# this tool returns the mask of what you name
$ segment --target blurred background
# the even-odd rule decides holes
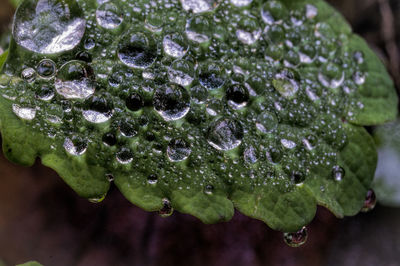
[[[95,204],[79,197],[59,178],[55,172],[43,166],[38,162],[32,168],[25,168],[11,164],[1,154],[0,162],[0,265],[13,265],[35,259],[45,265],[68,266],[74,265],[85,266],[131,265],[148,266],[178,266],[182,265],[201,266],[225,265],[234,266],[288,266],[297,265],[318,266],[326,265],[330,266],[345,265],[354,266],[399,265],[400,257],[400,211],[395,203],[383,206],[379,203],[372,212],[338,220],[324,208],[319,208],[314,221],[308,226],[309,234],[307,243],[299,248],[290,248],[284,244],[281,233],[271,230],[263,223],[246,217],[237,213],[231,222],[212,225],[205,225],[191,216],[175,213],[171,217],[163,219],[156,213],[147,213],[131,204],[113,187],[103,202]],[[400,88],[400,0],[330,0],[331,4],[337,7],[353,26],[354,30],[365,38],[373,49],[379,54],[389,69],[398,88]],[[0,0],[0,33],[7,33],[14,10],[7,0]],[[0,40],[0,48],[7,40],[3,36]]]

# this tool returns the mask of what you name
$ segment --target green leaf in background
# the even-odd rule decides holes
[[[378,147],[379,158],[376,173],[376,178],[373,184],[374,190],[380,203],[387,206],[396,207],[400,207],[400,120],[395,121],[386,125],[377,127],[374,132],[374,137]]]
[[[335,10],[323,1],[200,0],[132,1],[66,1],[50,0],[37,9],[38,0],[27,0],[17,9],[9,55],[1,76],[0,119],[4,154],[14,162],[29,166],[40,156],[43,164],[53,168],[78,194],[96,202],[102,201],[113,181],[128,200],[146,210],[169,215],[173,209],[196,216],[207,224],[231,219],[235,208],[247,215],[263,221],[274,229],[289,232],[297,231],[313,219],[317,204],[325,206],[339,217],[357,214],[363,205],[365,196],[371,184],[376,164],[376,152],[372,138],[362,126],[382,123],[394,119],[397,113],[397,98],[392,83],[381,62]],[[31,31],[39,28],[34,38]]]
[[[24,0],[9,0],[9,1],[15,8],[19,6],[18,5]]]
[[[16,265],[19,266],[43,266],[43,265],[35,261],[30,261],[22,264]]]

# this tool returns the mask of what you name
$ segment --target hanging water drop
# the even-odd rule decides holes
[[[174,210],[172,207],[171,203],[168,199],[164,198],[163,200],[162,198],[162,206],[160,210],[159,211],[159,215],[164,218],[168,217],[172,215]]]
[[[305,228],[304,226],[303,228],[296,232],[290,233],[284,233],[284,240],[287,245],[291,247],[299,247],[306,243],[308,235],[306,226]]]
[[[377,201],[375,193],[372,189],[369,189],[368,191],[365,199],[363,209],[362,207],[361,212],[368,212],[374,209],[375,206]]]

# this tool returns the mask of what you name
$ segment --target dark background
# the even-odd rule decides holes
[[[7,266],[32,260],[37,260],[45,265],[68,266],[74,265],[85,266],[131,265],[156,266],[180,265],[207,266],[219,265],[240,266],[281,266],[302,265],[313,266],[326,265],[330,266],[345,265],[353,266],[400,265],[400,209],[390,208],[379,205],[372,212],[339,220],[323,208],[319,208],[316,218],[309,226],[309,235],[308,242],[300,248],[289,248],[282,242],[282,234],[269,229],[265,224],[237,213],[231,222],[212,225],[205,225],[191,216],[175,213],[171,217],[164,219],[153,213],[147,213],[129,203],[116,189],[112,188],[105,200],[97,205],[79,197],[59,178],[55,172],[42,166],[39,162],[29,169],[13,165],[1,156],[0,161],[0,258]],[[356,32],[366,38],[372,48],[383,58],[399,89],[400,81],[400,52],[398,47],[400,36],[400,0],[330,0],[338,8],[350,22]],[[0,32],[7,29],[13,10],[6,0],[0,0]]]

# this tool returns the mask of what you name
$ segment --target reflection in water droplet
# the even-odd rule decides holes
[[[256,125],[257,129],[264,133],[270,133],[275,129],[276,129],[278,124],[278,120],[276,116],[273,114],[269,112],[264,112],[257,116]]]
[[[200,104],[204,103],[207,99],[208,97],[208,93],[207,89],[199,85],[197,86],[195,86],[190,89],[191,93],[191,98],[195,103]]]
[[[78,61],[70,61],[62,66],[58,72],[56,76],[55,85],[57,93],[67,99],[84,99],[88,97],[94,93],[95,89],[93,70],[92,71],[91,67],[82,62]]]
[[[106,145],[110,146],[114,146],[117,142],[117,140],[115,134],[108,132],[103,135],[102,140]]]
[[[187,53],[189,47],[186,38],[180,34],[169,34],[164,37],[163,42],[163,48],[165,53],[170,56],[173,57],[177,58],[182,57]]]
[[[220,88],[224,85],[225,81],[223,73],[223,69],[218,64],[205,62],[207,63],[203,63],[200,67],[199,74],[199,81],[201,85],[210,90],[212,90]]]
[[[133,68],[144,69],[149,67],[155,62],[157,55],[156,43],[152,37],[148,34],[140,32],[135,32],[137,33],[128,34],[123,37],[119,45],[118,56],[122,63],[128,66]]]
[[[171,83],[175,83],[184,87],[188,86],[193,82],[194,78],[194,71],[195,73],[194,67],[192,63],[186,60],[180,59],[178,59],[172,63],[168,70],[168,76]]]
[[[354,73],[353,78],[354,82],[358,85],[361,85],[365,83],[366,79],[366,78],[365,74],[359,71],[358,71]]]
[[[31,0],[29,1],[23,1],[16,12],[13,27],[13,35],[17,44],[31,51],[43,54],[53,54],[71,50],[79,44],[85,32],[86,22],[84,18],[83,13],[76,1],[42,0]]]
[[[83,117],[88,121],[92,123],[103,123],[107,121],[111,118],[113,113],[111,104],[106,98],[97,96],[92,96],[85,101],[85,109],[81,112],[83,113]]]
[[[212,195],[214,191],[214,189],[213,185],[209,185],[211,184],[207,185],[206,185],[204,189],[204,193],[208,195]]]
[[[174,162],[182,161],[186,159],[190,156],[191,152],[191,150],[190,146],[187,142],[182,139],[175,139],[171,140],[167,148],[167,154],[169,159]]]
[[[280,1],[276,1],[270,0],[265,3],[262,8],[261,12],[261,16],[264,22],[268,24],[273,24],[278,22],[278,20],[284,17],[285,8],[281,2]]]
[[[299,89],[299,85],[297,81],[295,80],[294,75],[293,73],[287,70],[285,70],[280,73],[276,74],[275,77],[272,82],[274,87],[283,97],[288,98],[293,98],[296,94]]]
[[[255,148],[253,146],[249,146],[249,147],[245,149],[243,154],[244,160],[247,163],[252,164],[256,163],[258,159],[257,157]]]
[[[164,218],[171,216],[173,213],[174,208],[173,210],[171,203],[168,199],[164,198],[163,200],[162,198],[162,206],[160,210],[159,211],[159,215]]]
[[[32,108],[25,107],[21,107],[21,106],[17,104],[13,104],[12,107],[12,109],[15,115],[16,115],[20,118],[26,120],[32,120],[35,118],[36,114],[36,110]]]
[[[196,16],[189,20],[188,21],[186,27],[186,35],[188,39],[194,42],[201,43],[205,43],[209,41],[211,36],[212,30],[209,22],[208,19],[201,16]]]
[[[35,81],[36,79],[36,71],[32,68],[26,68],[22,71],[21,75],[22,79],[24,79],[26,82],[31,83]]]
[[[123,21],[123,15],[122,11],[115,3],[111,2],[106,2],[99,7],[96,12],[96,18],[98,25],[106,29],[113,29],[118,27]]]
[[[342,179],[343,179],[345,175],[345,171],[342,167],[338,166],[334,166],[332,170],[332,178],[337,181],[342,181]]]
[[[37,67],[37,73],[43,78],[50,78],[55,74],[56,70],[56,66],[54,62],[52,60],[48,59],[42,59],[44,60],[40,61]]]
[[[227,89],[226,93],[226,97],[230,106],[235,109],[240,109],[246,106],[249,100],[249,93],[246,87],[242,85],[238,84],[234,84]]]
[[[243,129],[241,125],[235,121],[228,118],[222,118],[213,122],[210,126],[207,133],[207,140],[210,145],[216,149],[224,151],[231,150],[237,147],[241,144],[243,136]]]
[[[336,89],[342,85],[345,79],[345,77],[344,73],[337,65],[333,63],[329,63],[323,67],[321,72],[318,75],[318,79],[322,85],[328,88]]]
[[[63,145],[65,149],[68,153],[72,155],[77,156],[83,155],[86,151],[87,147],[87,145],[83,140],[78,137],[74,137],[70,138],[68,136],[65,140]]]
[[[217,0],[180,0],[181,3],[184,10],[186,11],[190,11],[194,13],[201,13],[211,11],[217,7],[219,3],[219,1]]]
[[[189,112],[190,108],[190,98],[189,94],[186,89],[178,85],[171,84],[159,87],[155,92],[153,98],[153,102],[154,108],[166,121],[177,120],[182,118]]]
[[[141,96],[137,93],[133,93],[129,95],[126,100],[126,105],[129,110],[134,111],[134,112],[139,110],[144,106],[144,102]]]
[[[375,206],[377,201],[375,193],[372,189],[369,189],[366,196],[363,208],[361,210],[363,213],[368,212],[374,209]]]
[[[132,162],[133,160],[133,155],[132,151],[128,148],[123,147],[117,152],[116,157],[117,161],[122,164],[128,164]]]
[[[282,146],[288,149],[293,149],[297,146],[295,142],[290,140],[285,139],[281,139],[281,142]]]
[[[306,227],[301,228],[298,232],[290,233],[284,233],[284,240],[287,245],[291,247],[299,247],[306,243],[308,235]]]
[[[158,176],[155,174],[150,174],[147,178],[147,182],[152,185],[153,185],[157,184],[158,180]]]
[[[239,22],[238,30],[237,28],[236,32],[236,36],[243,44],[250,45],[254,44],[260,37],[261,35],[261,29],[258,25],[257,21],[253,19],[247,18],[244,19]]]

